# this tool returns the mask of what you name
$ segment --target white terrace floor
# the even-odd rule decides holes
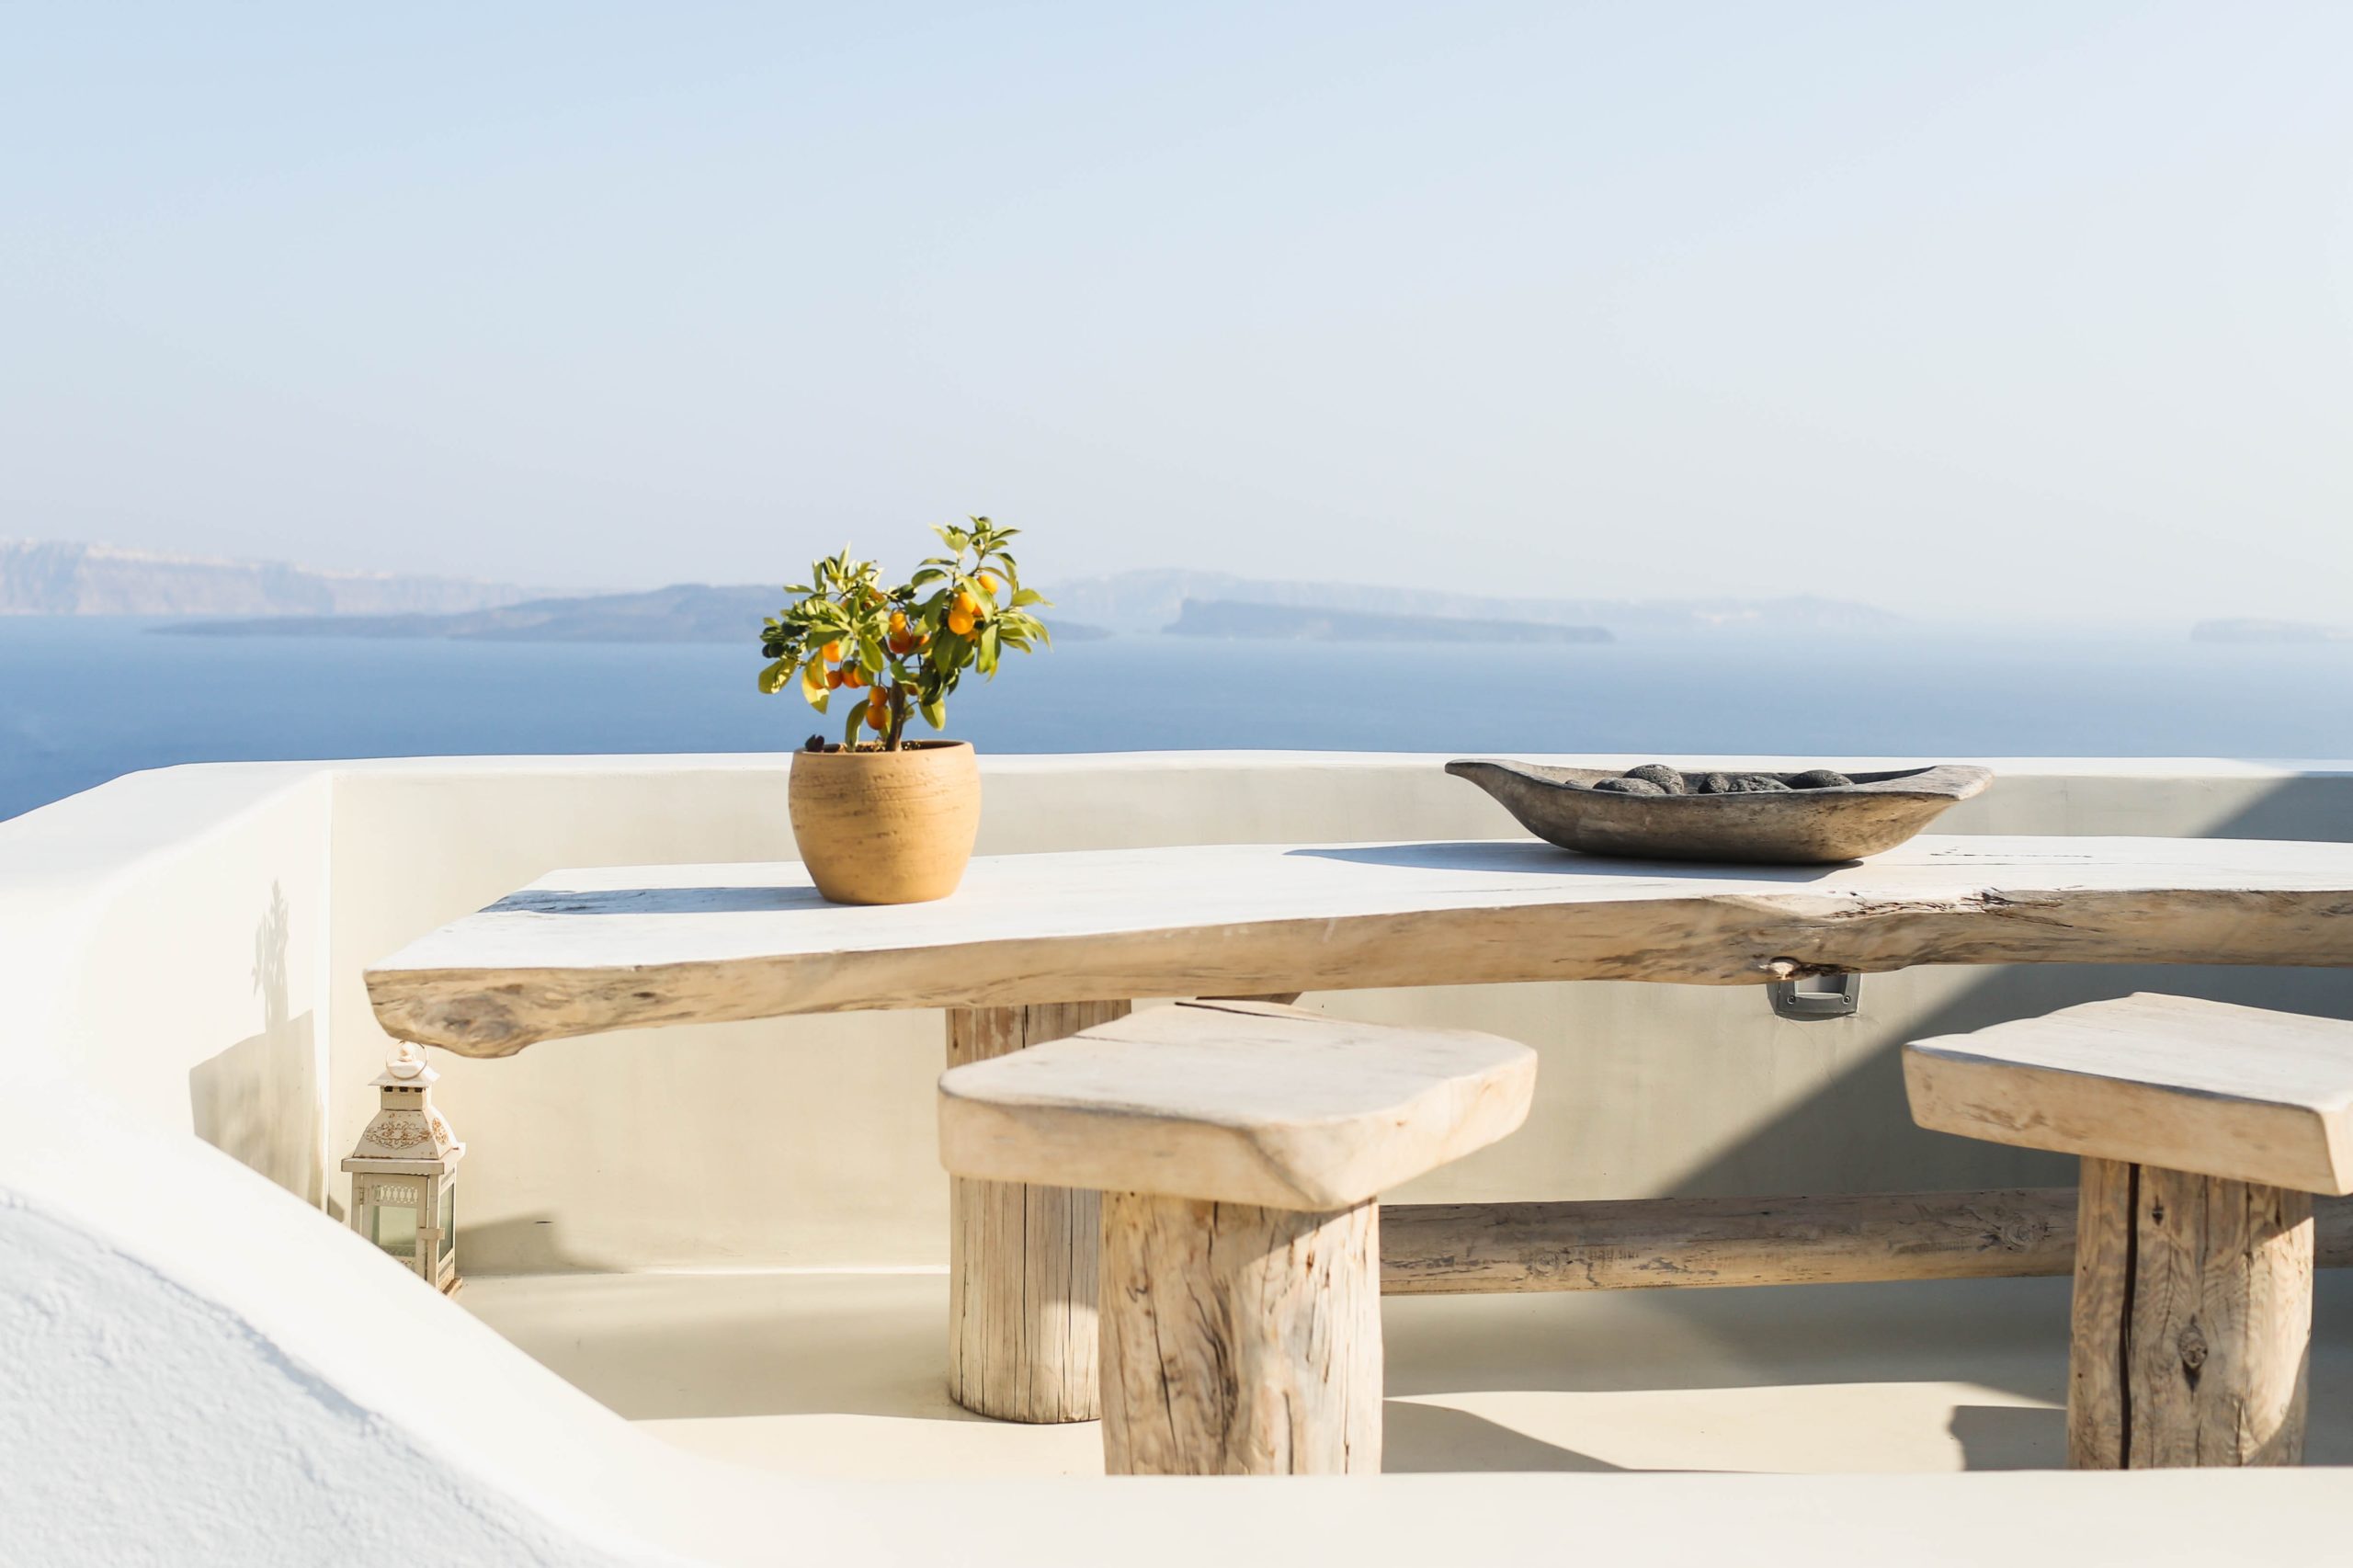
[[[1798,1288],[1388,1299],[1386,1471],[1915,1471],[2057,1467],[2063,1465],[2067,1282],[2024,1279]],[[707,1457],[807,1476],[962,1477],[1101,1473],[1097,1426],[1026,1426],[982,1419],[955,1407],[943,1392],[946,1274],[919,1273],[540,1275],[470,1279],[460,1300],[487,1324],[577,1387],[648,1431]],[[2307,1464],[2353,1464],[2353,1271],[2320,1276]]]

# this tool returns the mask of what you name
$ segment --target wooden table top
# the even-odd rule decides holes
[[[1584,979],[1741,984],[1823,970],[1884,971],[1922,963],[2178,962],[2332,966],[2353,964],[2353,844],[2116,837],[1924,836],[1868,860],[1836,867],[1720,867],[1608,860],[1526,840],[1373,845],[1231,845],[976,858],[958,894],[936,903],[853,908],[821,900],[796,862],[563,870],[412,944],[365,976],[379,1018],[393,1036],[489,1058],[542,1040],[632,1028],[847,1010]]]

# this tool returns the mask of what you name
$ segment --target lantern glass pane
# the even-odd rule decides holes
[[[371,1240],[384,1251],[405,1261],[414,1262],[416,1255],[418,1215],[415,1207],[384,1203],[381,1201],[373,1210]],[[389,1197],[390,1193],[380,1193],[380,1199]]]
[[[439,1223],[440,1233],[436,1261],[446,1261],[453,1252],[455,1229],[454,1217],[454,1185],[445,1180],[441,1187]]]

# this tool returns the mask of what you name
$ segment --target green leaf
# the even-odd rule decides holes
[[[758,689],[764,694],[773,694],[779,689],[790,673],[790,661],[781,659],[770,664],[761,670],[758,676]]]
[[[863,717],[863,703],[854,703],[851,707],[845,729],[843,744],[846,748],[857,742]]]
[[[826,710],[828,688],[822,659],[812,659],[801,670],[800,684],[803,698],[821,714]]]
[[[1021,588],[1016,591],[1011,601],[1011,608],[1018,608],[1034,604],[1043,604],[1051,607],[1051,601],[1036,589]]]

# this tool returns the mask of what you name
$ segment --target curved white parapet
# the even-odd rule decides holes
[[[656,1440],[598,1405],[352,1236],[327,1174],[367,1115],[385,1042],[354,994],[362,962],[557,864],[790,857],[779,757],[475,760],[187,768],[130,778],[0,826],[0,1071],[13,1111],[0,1147],[0,1562],[40,1563],[598,1562],[1016,1563],[1519,1560],[1604,1553],[1646,1562],[1864,1562],[2327,1560],[2343,1538],[2341,1471],[1913,1476],[1400,1475],[1367,1482],[824,1482],[737,1470]],[[936,1019],[873,1015],[575,1041],[523,1063],[438,1063],[469,1142],[476,1266],[641,1267],[751,1260],[923,1266],[941,1234],[926,1149]],[[1957,992],[1952,976],[1878,976],[1855,1038],[1773,1021],[1757,997],[1614,987],[1445,993],[1441,1017],[1527,1038],[1545,1051],[1551,1127],[1436,1194],[1663,1188],[1715,1162],[1764,1186],[1821,1156],[1780,1141],[1809,1111],[1739,1044],[1797,1040],[1823,1082],[1927,1011],[2011,1006],[2006,992]],[[1214,838],[1464,836],[1513,830],[1427,757],[1204,756],[998,759],[983,845],[996,851]],[[2138,762],[1996,765],[2005,780],[1949,819],[1956,831],[2196,833],[2342,837],[2353,824],[2353,775],[2343,768]],[[1606,1029],[1691,1105],[1686,1145],[1640,1163],[1623,1151],[1662,1134],[1630,1108],[1625,1144],[1588,1119],[1581,1038]],[[1922,1176],[1916,1142],[1876,1129],[1840,1154],[1856,1182],[1968,1185],[2008,1156],[1965,1150]],[[631,1190],[575,1159],[576,1122],[634,1108]],[[2279,979],[2312,1011],[2348,1002],[2344,975]],[[712,1184],[752,1148],[769,1152],[750,1191]]]

